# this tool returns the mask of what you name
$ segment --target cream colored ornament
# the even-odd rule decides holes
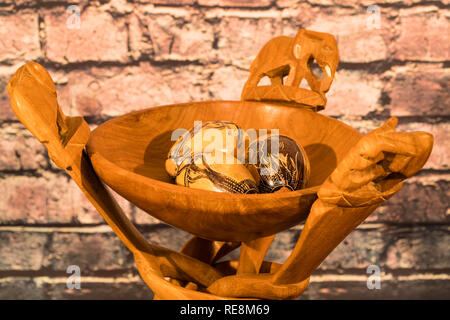
[[[257,182],[245,165],[237,160],[238,150],[242,150],[245,155],[244,135],[242,130],[235,123],[224,121],[214,121],[205,123],[199,128],[193,128],[180,137],[170,150],[166,164],[166,170],[168,174],[175,178],[177,184],[192,188],[221,192],[240,193],[258,193]]]
[[[234,164],[236,156],[238,158],[238,150],[245,149],[242,129],[234,123],[226,121],[213,121],[206,122],[197,127],[193,128],[181,136],[170,149],[165,165],[165,169],[170,176],[175,177],[179,174],[180,168],[195,161],[198,165],[202,162],[201,158],[206,159],[208,164]]]

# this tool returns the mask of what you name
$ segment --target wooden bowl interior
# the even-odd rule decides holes
[[[316,196],[318,188],[334,169],[349,149],[360,139],[361,135],[354,129],[334,119],[306,110],[295,107],[257,102],[226,101],[202,102],[157,107],[128,114],[111,120],[96,128],[92,133],[87,148],[95,170],[102,180],[120,194],[136,205],[157,218],[184,230],[205,238],[217,240],[245,240],[278,232],[296,224],[305,219]],[[285,193],[247,195],[243,194],[229,194],[193,189],[175,185],[172,180],[165,171],[165,162],[169,150],[173,143],[171,136],[175,129],[191,129],[196,121],[204,121],[223,120],[235,122],[243,129],[279,129],[279,133],[291,137],[305,148],[311,164],[311,175],[308,189]]]
[[[361,137],[357,131],[343,123],[310,111],[292,107],[248,102],[231,102],[222,101],[218,102],[193,103],[153,108],[129,114],[112,120],[97,129],[107,133],[96,147],[99,152],[110,161],[124,169],[152,179],[173,184],[173,180],[166,172],[164,166],[169,149],[174,143],[171,139],[172,132],[177,128],[191,129],[196,121],[202,121],[225,120],[234,122],[244,129],[279,129],[280,134],[289,136],[304,147],[311,164],[311,174],[309,187],[320,185],[333,170],[348,150]],[[108,124],[114,124],[114,130],[108,130]]]

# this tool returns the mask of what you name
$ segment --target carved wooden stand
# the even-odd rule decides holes
[[[239,298],[296,299],[307,287],[311,274],[337,245],[377,207],[402,187],[402,181],[421,169],[431,152],[434,137],[424,132],[403,133],[394,131],[398,120],[391,118],[381,127],[364,136],[340,122],[310,111],[325,108],[325,95],[334,77],[338,63],[337,44],[332,36],[301,29],[296,38],[280,37],[268,43],[252,64],[250,77],[243,90],[243,101],[225,101],[194,103],[160,107],[132,113],[111,120],[91,132],[83,118],[65,116],[58,105],[55,86],[47,70],[33,61],[19,68],[8,85],[12,108],[19,119],[41,143],[46,145],[50,158],[70,175],[121,240],[133,253],[139,273],[155,294],[155,299],[234,299]],[[226,120],[236,122],[243,128],[278,128],[304,146],[311,163],[311,187],[293,192],[249,195],[217,193],[172,185],[164,170],[164,161],[171,144],[170,134],[175,128],[190,128],[195,120]],[[157,218],[194,235],[179,252],[149,243],[125,215],[103,183],[109,186],[130,201]],[[276,234],[307,219],[296,245],[286,262],[281,265],[263,259]],[[314,58],[325,73],[322,79],[312,75],[310,68]],[[240,245],[241,251],[239,260],[218,261]],[[257,82],[264,76],[269,76],[273,85],[260,87]],[[312,90],[297,88],[302,79],[306,79]]]

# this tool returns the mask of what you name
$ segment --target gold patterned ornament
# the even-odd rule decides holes
[[[258,193],[258,190],[256,182],[249,170],[243,165],[238,163],[234,164],[209,164],[205,162],[201,164],[187,164],[181,168],[175,180],[178,185],[199,189],[209,190],[218,192],[241,193],[247,194]]]
[[[234,123],[225,121],[211,121],[194,128],[183,134],[172,147],[169,152],[166,162],[166,170],[168,174],[175,178],[175,182],[180,185],[192,188],[208,190],[220,192],[241,193],[258,193],[257,181],[246,167],[236,157],[240,149],[244,150],[244,142],[242,129]]]
[[[195,122],[194,127],[182,134],[170,149],[165,165],[166,170],[169,175],[173,177],[177,176],[183,166],[190,163],[201,163],[203,156],[210,164],[213,162],[217,164],[222,163],[232,162],[238,150],[242,145],[242,136],[243,132],[241,128],[233,122],[225,121],[210,121],[205,123],[199,122]]]

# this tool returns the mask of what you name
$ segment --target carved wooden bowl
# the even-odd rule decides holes
[[[158,299],[221,299],[228,298],[294,299],[307,288],[311,274],[337,245],[376,208],[401,189],[403,181],[422,169],[431,152],[434,137],[424,132],[396,132],[397,118],[391,118],[382,126],[364,136],[342,122],[313,112],[325,108],[325,94],[334,78],[338,62],[337,45],[333,36],[300,29],[296,38],[280,37],[271,40],[261,51],[250,68],[250,76],[244,87],[241,101],[220,101],[191,103],[157,107],[124,115],[104,123],[91,132],[83,118],[67,116],[61,112],[52,78],[40,64],[30,62],[18,69],[8,84],[12,108],[18,118],[48,150],[49,156],[56,165],[67,172],[134,256],[139,273]],[[175,185],[165,170],[165,161],[172,143],[171,136],[174,129],[192,129],[195,120],[205,122],[214,120],[231,121],[243,129],[278,129],[280,134],[289,136],[304,148],[310,163],[309,187],[298,191],[263,194],[234,194],[201,190]],[[194,235],[179,252],[150,243],[131,222],[105,187],[104,183],[128,200],[156,218]],[[263,260],[276,234],[303,221],[305,225],[292,252],[283,264]],[[313,57],[326,74],[321,80],[315,78],[309,69]],[[241,246],[239,260],[226,260],[226,254]],[[270,77],[271,86],[258,86],[262,76]],[[312,91],[297,87],[306,78]]]
[[[171,225],[206,239],[229,241],[246,241],[280,232],[299,223],[306,218],[320,186],[351,147],[361,138],[361,134],[352,128],[338,121],[307,110],[282,105],[244,101],[215,101],[172,105],[153,108],[124,115],[106,122],[94,130],[87,145],[87,150],[95,170],[101,179],[120,195],[155,217]],[[238,194],[222,193],[188,188],[176,185],[163,168],[169,150],[173,143],[171,133],[178,128],[190,129],[197,120],[204,122],[215,120],[225,120],[234,122],[244,129],[279,129],[281,134],[286,134],[294,139],[304,147],[311,164],[311,176],[308,188],[286,193],[251,194]]]

